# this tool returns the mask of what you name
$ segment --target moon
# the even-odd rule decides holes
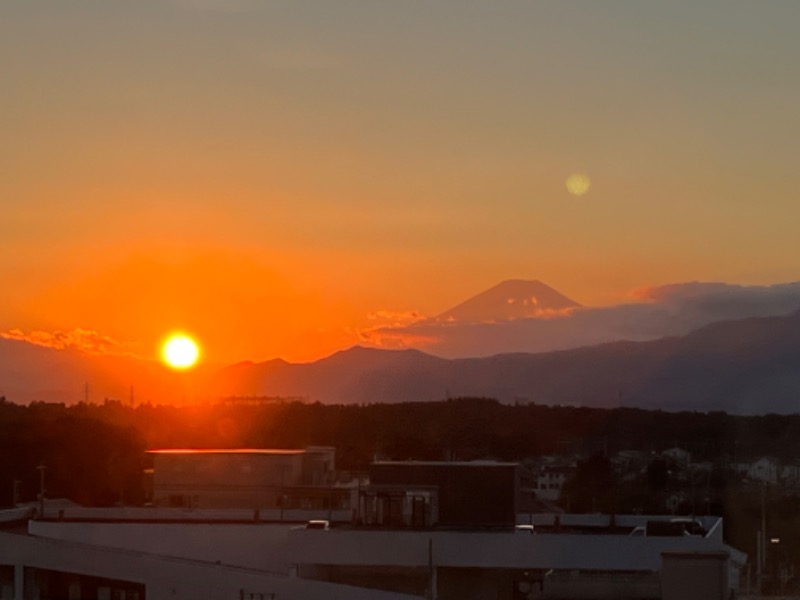
[[[173,334],[167,338],[162,347],[162,358],[167,365],[175,369],[182,370],[188,369],[196,364],[200,354],[200,350],[198,345],[190,336],[183,334]]]
[[[591,181],[587,175],[580,173],[573,173],[566,179],[566,187],[568,192],[573,195],[579,197],[585,194],[589,191],[591,185]]]

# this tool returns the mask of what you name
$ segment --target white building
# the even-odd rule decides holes
[[[688,451],[678,447],[674,447],[661,452],[662,457],[670,461],[680,468],[688,468],[691,461],[691,453]]]
[[[536,597],[555,598],[580,587],[582,598],[625,598],[628,593],[644,599],[660,599],[662,552],[691,554],[725,553],[733,585],[746,557],[723,543],[721,518],[703,518],[704,536],[654,537],[628,535],[635,528],[667,517],[580,515],[523,515],[520,521],[534,526],[519,530],[392,530],[337,526],[326,529],[309,529],[297,522],[276,522],[277,514],[260,514],[257,521],[249,511],[205,511],[194,509],[100,509],[64,508],[44,520],[20,521],[20,511],[5,514],[8,525],[0,530],[0,598],[85,598],[138,600],[223,599],[277,599],[408,600],[412,598],[467,599]]]
[[[563,466],[548,465],[540,467],[536,474],[535,492],[537,497],[543,500],[554,501],[559,500],[565,484],[575,471],[575,467]]]
[[[767,457],[763,457],[752,463],[745,463],[738,466],[737,470],[751,481],[756,482],[770,484],[776,484],[779,478],[780,464],[775,460]]]

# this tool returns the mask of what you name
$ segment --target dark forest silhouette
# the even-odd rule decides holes
[[[731,474],[730,465],[769,456],[788,464],[800,456],[800,415],[735,416],[720,412],[706,413],[563,407],[532,404],[507,405],[488,398],[458,398],[438,402],[358,405],[333,405],[248,398],[192,407],[140,405],[133,407],[114,401],[72,405],[36,403],[23,407],[0,399],[0,504],[8,506],[14,501],[34,501],[39,488],[38,465],[46,465],[47,498],[63,497],[88,506],[137,505],[144,501],[143,472],[149,465],[146,450],[156,448],[301,448],[312,444],[337,447],[337,469],[363,472],[374,458],[429,460],[499,459],[528,463],[543,455],[574,455],[578,461],[577,471],[565,489],[561,505],[572,512],[663,512],[664,495],[689,486],[693,504],[679,507],[680,513],[717,514],[726,517],[726,537],[737,547],[749,550],[760,513],[761,489],[757,484],[746,485]],[[800,535],[794,516],[800,508],[800,492],[771,487],[766,495],[774,525],[785,532],[789,548]],[[658,453],[677,446],[691,452],[693,460],[712,462],[713,470],[701,481],[678,479]],[[620,450],[639,450],[652,457],[642,477],[622,481],[609,467],[609,457]]]

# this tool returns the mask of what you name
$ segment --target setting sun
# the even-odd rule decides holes
[[[169,337],[164,343],[162,347],[162,357],[166,364],[175,369],[187,369],[195,365],[198,359],[200,352],[197,343],[191,338],[183,334],[176,334]]]

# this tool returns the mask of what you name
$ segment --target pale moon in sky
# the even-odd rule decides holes
[[[566,187],[569,193],[579,197],[588,192],[591,184],[591,181],[587,175],[579,173],[573,173],[566,179]]]

